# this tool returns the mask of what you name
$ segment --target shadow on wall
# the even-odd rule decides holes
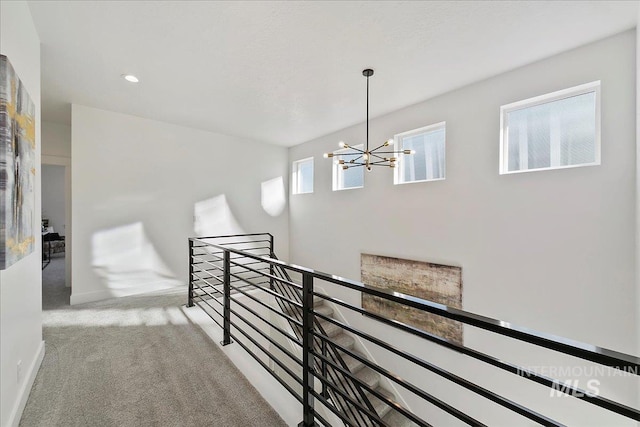
[[[286,205],[286,198],[283,177],[281,176],[276,178],[266,181],[261,184],[261,205],[266,213],[274,217],[279,215],[283,212]]]
[[[152,244],[147,237],[141,222],[131,224],[97,232],[92,236],[92,266],[95,273],[101,278],[112,295],[118,297],[176,287],[182,284],[162,260]]]

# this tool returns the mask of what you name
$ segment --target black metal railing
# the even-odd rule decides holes
[[[365,315],[373,322],[452,351],[519,378],[562,393],[592,406],[618,415],[621,419],[640,421],[640,410],[632,407],[516,364],[385,317],[317,291],[319,284],[349,289],[456,321],[488,332],[576,358],[622,373],[637,381],[640,374],[640,358],[630,355],[523,328],[501,321],[411,296],[369,286],[365,284],[279,261],[275,255],[273,237],[267,233],[189,238],[189,306],[200,305],[223,330],[223,344],[234,342],[241,346],[302,404],[302,426],[331,425],[325,414],[331,413],[347,426],[391,426],[408,425],[429,426],[427,404],[468,425],[483,426],[482,413],[474,414],[437,396],[438,389],[419,381],[422,375],[405,378],[398,374],[399,363],[410,365],[494,403],[508,411],[545,426],[561,426],[565,424],[490,388],[465,378],[427,359],[422,355],[335,318],[327,308],[329,304],[346,311]],[[410,410],[401,398],[357,374],[365,368],[382,378],[375,383],[390,383],[413,401],[421,402],[416,410]],[[361,353],[354,343],[354,337],[397,360],[388,367],[377,364]],[[324,408],[324,417],[318,413],[318,404]]]

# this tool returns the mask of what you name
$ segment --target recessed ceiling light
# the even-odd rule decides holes
[[[135,75],[129,74],[123,74],[122,77],[129,82],[134,83],[138,83],[139,81],[139,80]]]

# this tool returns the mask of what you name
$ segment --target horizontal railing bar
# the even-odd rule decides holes
[[[534,331],[505,322],[458,309],[397,292],[389,291],[370,287],[366,285],[342,279],[344,282],[336,280],[329,281],[391,301],[422,310],[483,329],[553,350],[629,372],[640,375],[640,358],[612,350],[583,343],[554,335]],[[328,299],[326,296],[318,295]]]
[[[332,389],[332,390],[340,395],[340,397],[348,401],[346,406],[354,406],[356,410],[365,415],[371,420],[375,421],[377,424],[388,427],[393,427],[390,426],[383,420],[378,415],[375,411],[369,409],[360,402],[353,397],[343,391],[338,387],[331,381],[322,375],[316,370],[313,374],[318,379]]]
[[[263,264],[269,265],[263,261],[252,261],[254,262],[242,263],[238,263],[232,262],[231,268],[242,268],[248,265]],[[222,267],[212,263],[210,260],[206,260],[199,258],[196,259],[201,259],[201,263],[194,263],[194,265],[197,265],[205,263],[213,267],[214,269],[222,271],[223,269]],[[218,258],[220,259],[212,262],[221,262],[223,258]],[[271,267],[266,267],[259,270],[267,270]],[[237,257],[234,259],[239,259],[241,257]],[[210,270],[202,270],[205,271],[212,271]]]
[[[466,355],[526,379],[556,390],[558,386],[558,380],[553,379],[516,365],[502,361],[494,357],[462,345],[457,344],[444,338],[429,333],[393,319],[388,319],[377,314],[351,305],[333,297],[325,298],[335,304],[340,305],[389,325]],[[572,386],[562,384],[563,389],[567,390],[569,395],[594,405],[635,420],[640,420],[640,412],[636,409],[598,395],[593,394]],[[322,294],[314,293],[314,295],[323,296]],[[318,316],[323,317],[319,312]]]
[[[282,278],[277,276],[273,279],[276,281],[297,290],[302,291],[302,286],[296,283],[285,278]]]
[[[365,358],[350,350],[345,353],[356,359],[368,367],[398,384],[414,394],[462,421],[469,425],[480,426],[486,425],[471,417],[452,406],[419,388],[413,384],[405,380]],[[349,373],[351,377],[354,375],[337,365],[336,368]],[[325,355],[321,355],[314,351],[314,353],[322,359],[326,359]],[[332,366],[336,363],[331,362]]]
[[[241,251],[251,253],[247,251],[257,250],[268,249],[270,250],[271,249],[270,246],[262,246],[258,247],[254,247],[245,249],[238,249]]]
[[[209,265],[217,270],[223,271],[223,268],[220,266],[213,264],[211,261],[198,258],[193,257],[195,258],[193,259],[198,259],[202,262],[200,263],[205,263]],[[216,262],[218,261],[213,261]]]
[[[218,298],[213,298],[204,293],[200,293],[198,294],[194,294],[194,297],[198,296],[197,297],[202,299],[203,300],[212,301],[212,300],[219,304],[221,304],[218,300]]]
[[[302,343],[296,337],[292,336],[287,332],[281,328],[269,322],[264,319],[257,313],[252,309],[243,303],[234,298],[230,298],[237,304],[238,304],[258,318],[270,326],[274,328],[283,335],[301,347]],[[302,362],[297,362],[300,364]]]
[[[197,254],[192,254],[192,258],[197,259],[203,259],[200,257],[205,256],[210,256],[217,259],[214,260],[214,262],[223,261],[223,258],[218,256],[218,254],[222,254],[225,252],[223,251],[219,252],[205,252]],[[241,255],[243,256],[236,256],[230,257],[230,260],[235,260],[249,258],[253,259],[253,257],[245,255]],[[267,263],[267,262],[260,260],[259,261],[255,261],[258,262]],[[262,255],[260,254],[250,254],[253,255]],[[208,260],[206,261],[210,261],[212,260]]]
[[[221,296],[216,296],[212,295],[203,288],[198,285],[194,283],[194,287],[195,285],[198,289],[199,290],[203,292],[207,295],[213,300],[217,302],[219,305],[223,305],[223,302],[217,299],[222,297],[222,292],[220,291],[215,291],[221,294],[219,295]],[[196,296],[202,297],[202,295],[198,295]]]
[[[301,309],[302,309],[302,304],[298,302],[288,298],[283,295],[271,290],[271,289],[263,287],[258,287],[256,286],[257,289],[267,293],[274,296],[275,297],[287,302]],[[251,286],[255,286],[254,284],[250,282],[245,282],[247,283]],[[236,287],[232,285],[232,288],[236,289]],[[242,281],[242,279],[239,280]]]
[[[511,400],[490,391],[465,379],[426,361],[402,350],[396,348],[370,335],[343,324],[332,319],[334,324],[335,323],[347,330],[370,341],[379,346],[436,374],[475,393],[517,413],[546,426],[563,426],[563,425],[543,415],[529,409]],[[310,332],[326,342],[344,352],[346,348],[313,331]],[[322,315],[316,312],[317,317]]]
[[[397,402],[391,400],[373,388],[353,374],[350,371],[340,367],[328,358],[320,353],[313,351],[312,353],[317,357],[323,360],[330,365],[333,369],[337,370],[345,376],[356,382],[361,387],[368,391],[390,407],[421,426],[422,427],[428,427],[429,425],[406,408]],[[484,424],[477,422],[471,425],[485,426]]]
[[[263,277],[262,275],[256,275],[258,276],[245,277],[241,280],[242,279],[238,279],[230,281],[232,283],[238,282],[241,281],[247,281],[257,279]],[[265,281],[267,282],[259,282],[262,283],[269,283],[269,281]],[[250,283],[254,284],[253,282]]]
[[[339,411],[337,407],[326,399],[320,394],[315,391],[316,390],[311,389],[310,392],[317,399],[326,407],[343,421],[352,427],[358,427],[353,421]]]
[[[204,300],[201,296],[196,297],[201,299],[200,301],[196,301],[197,304],[203,303],[205,304],[212,310],[217,314],[223,317],[221,313],[219,312],[205,300]],[[203,312],[204,310],[206,314],[208,314],[211,319],[218,324],[221,328],[223,327],[221,323],[220,323],[203,308]]]
[[[251,336],[235,323],[232,322],[231,325],[234,326],[235,330],[239,332],[266,355],[270,359],[273,361],[298,383],[302,386],[302,380],[295,373],[276,357],[272,355],[272,353],[267,350]],[[241,342],[234,334],[230,334],[233,339],[237,342]]]
[[[279,376],[263,361],[255,354],[241,341],[235,336],[231,333],[231,337],[250,355],[268,372],[292,395],[297,399],[300,404],[304,401],[301,396]]]
[[[263,302],[246,292],[236,287],[231,286],[232,289],[236,289],[239,292],[250,298],[261,305],[273,312],[283,317],[292,322],[298,326],[302,327],[302,322],[297,320],[286,314],[279,311],[274,308]],[[262,290],[267,290],[264,288],[259,288]],[[237,302],[237,299],[233,300]]]
[[[247,268],[243,266],[231,266],[231,268],[239,268],[241,267],[245,269],[233,272],[232,274],[237,274],[235,275],[253,273],[258,274],[258,276],[252,276],[255,277],[263,277],[265,276],[264,271],[269,271],[270,267],[257,268],[253,268],[250,270]],[[246,276],[245,279],[249,279]]]
[[[288,350],[278,343],[272,338],[262,331],[256,326],[249,322],[247,319],[232,308],[230,308],[230,311],[243,321],[247,325],[253,329],[267,340],[274,345],[286,355],[299,365],[302,366],[302,361],[300,360]],[[239,304],[256,316],[261,320],[266,323],[270,326],[275,326],[270,323],[258,316],[257,316],[255,312],[242,304],[243,303],[235,302]],[[285,336],[289,337],[287,333]],[[236,323],[233,324],[237,327]]]
[[[266,239],[261,239],[259,240],[248,241],[232,242],[226,242],[222,244],[226,245],[224,246],[229,245],[248,244],[253,243],[257,243],[270,242],[270,240]],[[247,249],[242,249],[245,250]]]
[[[263,287],[259,287],[259,289],[272,295],[275,297],[288,302],[293,305],[297,307],[302,308],[302,304],[298,302],[292,300],[270,289]],[[238,278],[239,280],[249,284],[250,285],[254,286],[254,284],[250,282],[246,281],[232,273],[230,275]]]
[[[196,264],[198,263],[194,264],[193,264],[195,268],[194,269],[195,272],[200,272],[205,273],[212,276],[219,270],[216,269],[209,269],[201,267],[200,264],[205,264],[203,263]],[[195,269],[196,267],[197,269],[197,270]]]
[[[214,236],[196,237],[192,237],[188,239],[191,241],[200,241],[203,239],[212,239],[231,238],[235,237],[258,236],[268,236],[273,237],[271,233],[266,233],[262,232],[264,233],[248,233],[236,234],[224,235]],[[207,244],[211,244],[206,242],[205,242]]]
[[[271,278],[278,281],[289,284],[293,286],[299,286],[294,282],[290,282],[279,277],[271,274],[265,273],[259,273],[259,271],[250,267],[246,267],[246,270],[252,271],[260,274],[266,277]]]
[[[199,276],[194,272],[193,275],[199,279],[197,280],[200,280],[206,283],[212,287],[219,286],[221,286],[217,284],[215,285],[209,282],[204,278]],[[215,276],[210,276],[210,278],[214,278],[219,281],[222,282],[220,279]]]
[[[232,248],[218,247],[231,253],[242,254],[303,274],[308,274],[315,278],[386,299],[395,302],[455,320],[503,335],[587,360],[595,362],[621,370],[625,370],[640,375],[640,357],[635,356],[545,333],[535,331],[506,322],[458,309],[394,291],[377,288],[362,283],[295,265],[288,264],[281,261],[266,257],[253,256]],[[200,239],[192,238],[194,242]]]
[[[330,423],[324,418],[316,412],[314,415],[317,420],[323,425],[328,427],[332,427]]]
[[[254,261],[246,263],[245,263],[238,265],[234,265],[230,267],[243,267],[247,265],[264,264],[265,264],[269,265],[263,261]]]
[[[210,273],[208,270],[194,270],[193,272],[195,276],[195,273],[205,273],[209,276],[205,277],[200,276],[202,275],[196,275],[197,278],[204,280],[208,278],[213,278],[223,283],[223,281],[220,277]]]
[[[266,288],[266,287],[261,285],[268,285],[270,282],[267,280],[263,281],[261,281],[249,284],[247,284],[240,286],[239,287],[243,289],[248,288],[256,288],[260,290],[262,290]],[[243,281],[237,280],[233,280],[235,281],[230,281],[230,283],[234,283],[241,282]]]
[[[196,287],[204,292],[212,299],[222,305],[224,303],[218,300],[221,298],[223,298],[223,291],[217,289],[216,287],[212,286],[203,287],[195,282],[193,282]],[[207,292],[206,292],[205,288],[212,288],[217,295],[212,295]],[[237,289],[242,289],[250,287],[248,286],[250,285],[246,285],[241,287]]]

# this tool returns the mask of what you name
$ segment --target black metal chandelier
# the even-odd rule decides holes
[[[364,167],[370,172],[373,166],[382,166],[395,168],[398,154],[414,154],[414,150],[403,150],[395,151],[386,147],[392,146],[394,142],[393,138],[389,139],[377,147],[371,150],[369,148],[369,79],[374,73],[374,69],[366,69],[361,72],[367,78],[366,113],[366,145],[364,150],[349,145],[341,141],[339,145],[341,149],[351,149],[352,151],[348,152],[338,151],[324,154],[324,158],[335,158],[336,164],[341,165],[344,170],[356,167]]]

